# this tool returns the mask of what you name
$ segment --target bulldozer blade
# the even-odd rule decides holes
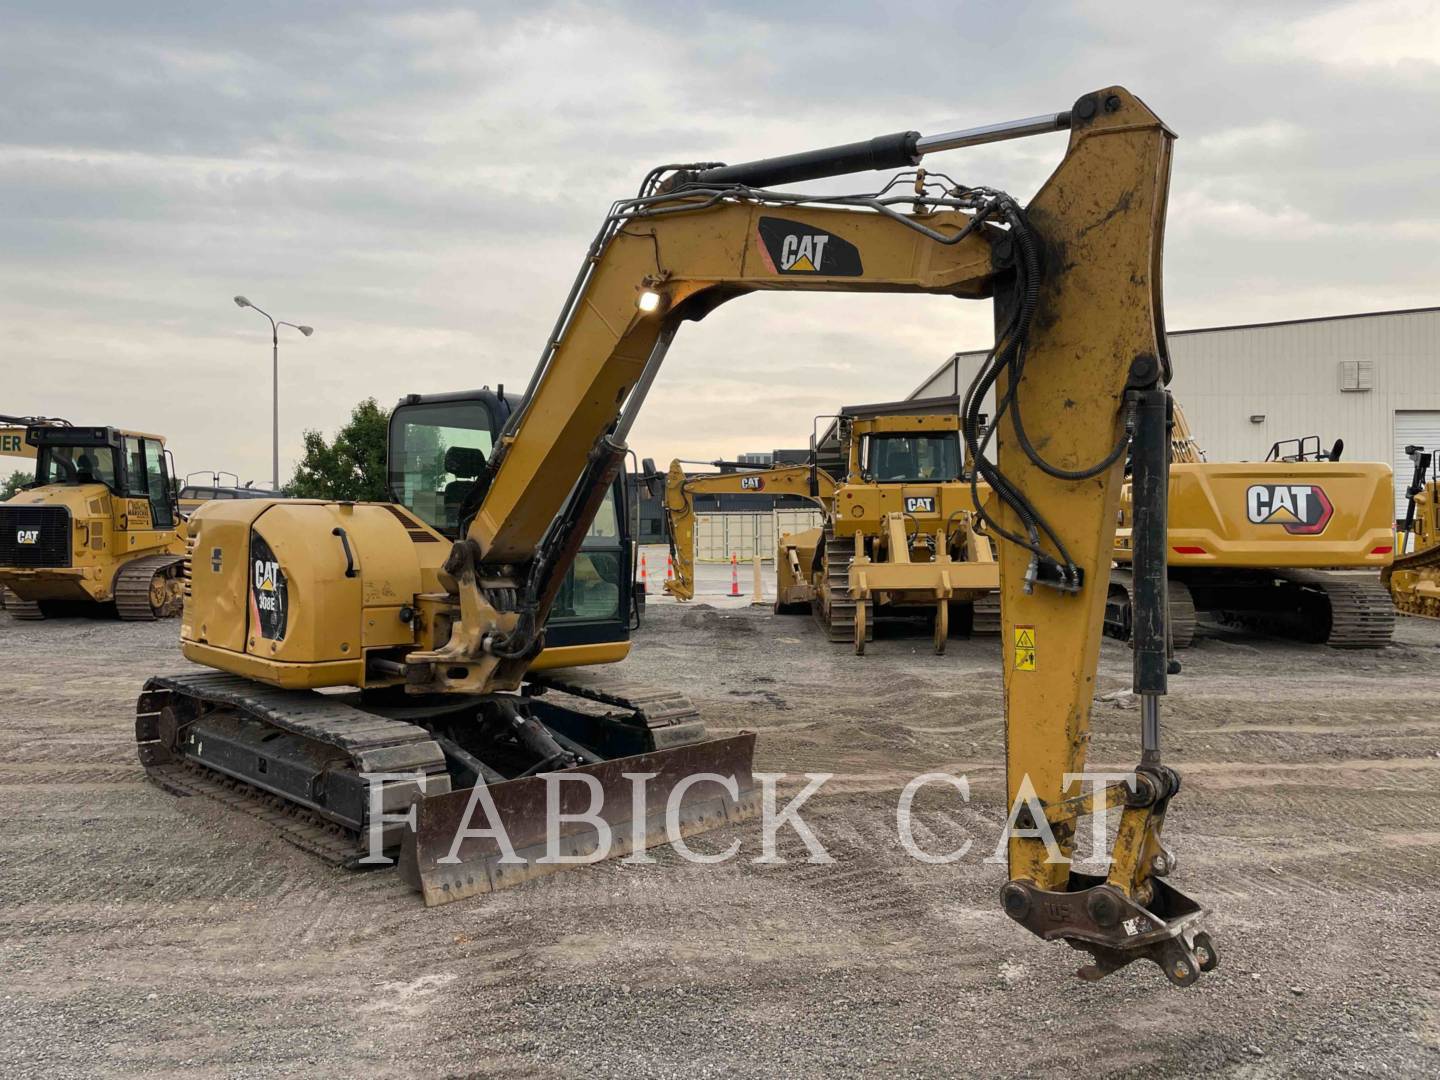
[[[746,733],[560,771],[506,781],[486,787],[496,813],[492,821],[475,788],[415,798],[415,828],[404,832],[399,863],[401,877],[421,892],[428,907],[512,886],[536,877],[585,863],[556,861],[590,855],[589,861],[618,857],[751,818],[758,812],[761,796],[753,776],[754,733]],[[604,856],[593,857],[600,846],[600,831],[593,822],[565,820],[565,815],[581,815],[591,807],[592,784],[578,781],[581,774],[595,778],[602,798],[595,815],[609,826],[611,842]],[[667,807],[682,780],[702,774],[724,778],[726,786],[713,779],[691,780],[679,794],[675,829],[667,828]],[[644,785],[644,826],[635,828],[635,774],[654,774]],[[519,861],[506,861],[498,837],[461,834],[502,828]],[[549,787],[555,784],[558,812],[553,836],[549,835]],[[733,779],[735,796],[726,788]]]

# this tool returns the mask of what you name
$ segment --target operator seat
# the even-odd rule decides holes
[[[484,472],[486,465],[485,453],[478,448],[457,446],[447,448],[444,460],[445,470],[457,478],[446,485],[443,494],[443,504],[447,522],[458,522],[459,516],[467,498],[472,492],[480,475]]]

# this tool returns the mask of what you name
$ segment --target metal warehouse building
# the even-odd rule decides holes
[[[1263,460],[1274,442],[1315,434],[1325,447],[1342,437],[1345,459],[1390,462],[1395,469],[1397,517],[1403,515],[1406,488],[1412,468],[1403,448],[1409,444],[1440,449],[1440,307],[1433,307],[1171,332],[1167,337],[1175,374],[1171,387],[1209,460]],[[985,350],[957,353],[912,393],[914,399],[964,391]]]

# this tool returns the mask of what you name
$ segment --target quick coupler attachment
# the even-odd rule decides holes
[[[1139,959],[1156,962],[1170,981],[1180,987],[1190,986],[1218,964],[1218,955],[1208,935],[1197,927],[1207,910],[1158,878],[1148,879],[1153,889],[1150,901],[1143,906],[1101,877],[1072,872],[1065,892],[1046,891],[1025,880],[1011,880],[1000,892],[1005,913],[1044,940],[1060,940],[1091,955],[1093,961],[1076,972],[1086,981],[1095,981]]]

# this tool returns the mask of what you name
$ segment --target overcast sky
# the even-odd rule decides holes
[[[305,426],[333,430],[357,399],[503,383],[522,389],[600,216],[657,162],[744,159],[912,128],[929,133],[1067,108],[1079,94],[1117,82],[1137,93],[1178,133],[1165,268],[1168,325],[1176,328],[1440,304],[1440,4],[1415,0],[1213,3],[812,3],[406,5],[395,3],[0,3],[0,410],[157,430],[169,436],[181,470],[223,468],[262,481],[270,475],[269,325],[229,299],[242,292],[279,318],[316,326],[315,337],[281,340],[282,477],[288,477]],[[952,351],[989,344],[989,305],[926,298],[772,295],[748,297],[683,330],[630,442],[642,455],[703,457],[806,443],[814,414],[908,393]],[[929,166],[1027,198],[1061,157],[1062,135],[926,159]]]

